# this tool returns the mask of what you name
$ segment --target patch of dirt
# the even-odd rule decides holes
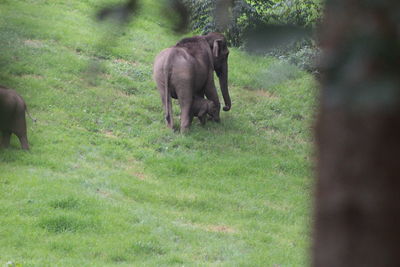
[[[40,48],[44,46],[44,45],[41,41],[37,40],[33,40],[27,39],[29,40],[25,40],[24,43],[27,47],[28,46],[35,48]]]
[[[109,198],[110,196],[111,198],[111,193],[105,191],[99,190],[101,189],[96,189],[96,193],[100,194],[101,196]]]
[[[112,61],[114,62],[112,63],[126,64],[134,66],[138,66],[140,64],[136,62],[127,61],[129,60],[120,59],[116,59]]]
[[[118,96],[125,97],[130,97],[130,94],[124,91],[120,90],[115,90],[115,92]]]
[[[233,228],[228,226],[220,225],[209,225],[211,226],[207,226],[208,231],[215,232],[231,233],[235,233],[237,231]]]
[[[126,169],[129,173],[130,174],[136,178],[143,181],[148,180],[149,180],[149,176],[143,172],[143,170],[142,163],[133,158],[132,158],[128,160],[128,166]]]
[[[269,201],[265,201],[264,204],[266,206],[271,209],[281,211],[285,211],[289,210],[290,207],[286,205],[279,205],[275,203]]]
[[[254,93],[258,96],[269,98],[276,99],[279,98],[274,94],[265,90],[261,90],[261,89],[259,90],[255,90]]]
[[[223,233],[232,234],[237,232],[237,230],[232,227],[224,225],[204,225],[192,223],[178,223],[179,226],[188,227],[198,229],[209,232],[216,232]]]
[[[112,75],[105,73],[104,72],[101,76],[105,78],[106,80],[110,80],[112,77]]]
[[[115,139],[118,138],[111,130],[105,130],[101,132],[106,136],[106,137]]]
[[[43,79],[43,76],[39,75],[31,74],[25,74],[20,77],[22,78],[28,78],[39,79]]]
[[[134,172],[133,175],[135,176],[140,180],[146,180],[147,178],[147,177],[144,173],[138,172]]]

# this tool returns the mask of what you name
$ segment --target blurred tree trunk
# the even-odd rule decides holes
[[[321,45],[324,54],[321,66],[321,80],[322,86],[320,104],[316,130],[317,148],[317,174],[318,178],[316,188],[312,264],[319,267],[340,266],[400,266],[400,29],[400,0],[327,0],[325,17],[320,36]]]

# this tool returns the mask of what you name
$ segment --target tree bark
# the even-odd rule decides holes
[[[320,34],[320,43],[323,53],[321,64],[321,84],[320,107],[316,126],[317,178],[315,199],[312,265],[320,267],[339,266],[400,266],[400,0],[327,0],[324,20]]]

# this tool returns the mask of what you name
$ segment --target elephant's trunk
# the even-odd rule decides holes
[[[225,105],[223,108],[224,111],[229,111],[231,108],[231,101],[228,89],[228,69],[227,62],[226,62],[222,65],[220,73],[219,71],[217,73],[219,80],[220,87],[223,97]]]

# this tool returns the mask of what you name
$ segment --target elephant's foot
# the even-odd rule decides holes
[[[27,150],[29,150],[29,145],[28,141],[27,136],[23,135],[22,136],[18,136],[19,139],[21,144],[22,149]]]

